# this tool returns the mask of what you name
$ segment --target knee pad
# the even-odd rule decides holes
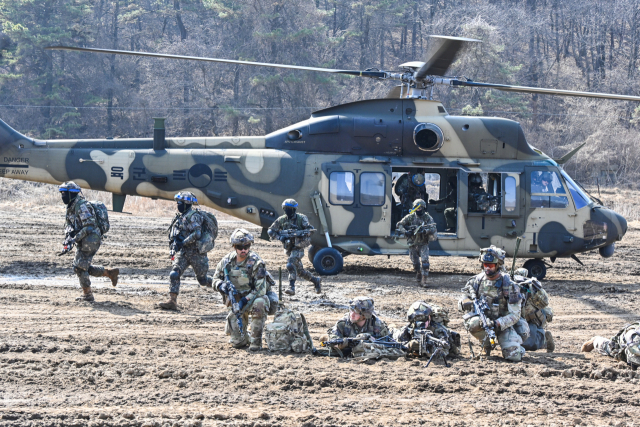
[[[293,263],[289,262],[287,262],[286,267],[287,270],[292,271],[290,270],[295,270],[295,267]]]
[[[521,362],[522,358],[525,353],[524,347],[519,346],[513,346],[507,347],[502,349],[503,357],[507,360],[515,362]]]
[[[75,266],[74,269],[74,273],[79,276],[80,276],[85,273],[87,273],[87,271],[82,269],[79,267]]]
[[[422,269],[427,270],[429,270],[430,266],[429,262],[423,262],[422,265]]]
[[[170,280],[172,281],[176,281],[180,280],[180,276],[181,276],[180,272],[175,270],[172,270],[169,276]]]
[[[198,282],[201,286],[210,287],[212,286],[213,279],[209,277],[205,276],[201,277],[197,277],[197,280]]]

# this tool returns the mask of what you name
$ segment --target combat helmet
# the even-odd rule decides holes
[[[298,206],[298,204],[294,199],[290,198],[289,199],[285,199],[282,204],[282,207],[283,209],[287,207],[292,208],[297,208]]]
[[[411,210],[415,211],[419,209],[425,209],[426,211],[427,206],[426,202],[422,199],[417,199],[413,202],[412,207],[413,209]]]
[[[177,202],[182,202],[186,204],[197,204],[198,202],[196,196],[192,193],[188,191],[181,191],[174,196],[174,200]]]
[[[551,173],[549,172],[542,172],[540,176],[540,182],[545,181],[551,183],[552,179]]]
[[[360,296],[355,298],[351,301],[350,300],[349,306],[350,310],[355,312],[361,315],[367,319],[371,318],[374,312],[374,301],[369,297]]]
[[[529,273],[527,269],[523,267],[516,269],[514,273],[515,275],[527,278]]]
[[[77,193],[81,192],[81,188],[76,183],[72,181],[67,181],[69,182],[65,182],[59,186],[59,192],[63,192],[67,191],[73,193]]]
[[[254,236],[249,232],[245,229],[240,228],[233,231],[230,238],[230,242],[232,246],[239,245],[254,244]]]
[[[482,178],[479,173],[474,173],[469,175],[469,185],[472,186],[482,186],[483,183]]]
[[[425,322],[429,320],[432,313],[432,308],[423,301],[417,301],[412,304],[408,310],[407,315],[407,320],[410,322]]]
[[[480,264],[487,263],[493,263],[499,266],[503,266],[506,254],[505,251],[493,245],[489,246],[491,247],[481,249],[479,259]]]
[[[411,177],[411,179],[412,183],[417,186],[420,187],[424,186],[425,182],[425,178],[423,174],[419,173],[416,174]]]

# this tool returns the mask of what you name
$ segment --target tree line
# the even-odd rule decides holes
[[[404,62],[425,60],[430,34],[470,37],[483,41],[468,48],[450,70],[450,74],[487,82],[639,95],[640,0],[278,0],[61,0],[17,1],[0,0],[0,117],[19,131],[40,138],[151,137],[153,117],[167,117],[167,135],[262,135],[308,117],[312,111],[356,100],[384,97],[393,85],[387,82],[318,73],[256,67],[44,50],[46,46],[63,45],[155,52],[330,68],[395,70]],[[452,114],[491,115],[520,121],[531,144],[557,158],[584,141],[588,143],[566,167],[573,176],[586,183],[635,185],[640,175],[640,153],[635,143],[640,117],[638,103],[509,93],[494,90],[436,88],[435,94]]]

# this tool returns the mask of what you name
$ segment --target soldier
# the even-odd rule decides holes
[[[411,205],[414,200],[427,198],[425,187],[425,178],[423,174],[419,173],[413,174],[408,173],[402,175],[397,181],[394,188],[395,194],[399,197],[402,207],[401,215],[404,216],[411,210]]]
[[[429,260],[429,250],[428,243],[436,239],[437,235],[436,224],[426,210],[427,204],[421,199],[414,200],[412,212],[396,224],[396,229],[401,233],[406,235],[409,248],[409,252],[413,267],[416,272],[416,280],[424,287],[428,286],[426,285],[430,267]]]
[[[528,272],[526,268],[519,268],[515,272],[513,281],[519,286],[524,297],[522,305],[521,318],[518,323],[514,327],[523,340],[522,347],[528,351],[533,351],[544,349],[548,352],[553,352],[555,349],[555,343],[551,332],[545,329],[548,323],[552,321],[553,317],[553,313],[552,309],[549,305],[549,299],[548,295],[536,278],[527,279]],[[521,326],[521,322],[526,322],[527,327]],[[528,329],[529,333],[522,333]]]
[[[429,204],[437,205],[435,204],[445,203],[444,215],[447,227],[445,232],[456,232],[457,206],[457,176],[451,176],[448,181],[449,185],[449,192],[444,198],[437,200],[429,200]]]
[[[316,230],[309,223],[307,216],[296,212],[298,204],[294,199],[287,199],[281,204],[285,214],[276,219],[270,227],[268,233],[271,238],[280,240],[283,244],[285,253],[288,257],[286,267],[289,274],[289,289],[284,291],[289,295],[295,295],[295,282],[298,276],[310,281],[314,284],[315,292],[321,294],[321,278],[318,276],[313,276],[309,271],[304,269],[301,259],[304,255],[304,248],[310,245],[310,239],[311,233]],[[287,231],[302,232],[300,236],[284,236],[282,233]]]
[[[102,266],[90,264],[100,246],[102,238],[97,221],[96,213],[93,206],[82,196],[80,187],[71,180],[60,185],[59,189],[63,203],[67,205],[65,224],[65,230],[68,236],[64,243],[70,247],[76,244],[76,251],[73,266],[83,291],[83,295],[75,300],[80,301],[93,302],[94,298],[91,288],[91,282],[89,276],[100,277],[109,277],[114,287],[118,281],[119,269],[106,269]]]
[[[242,348],[250,344],[249,351],[259,351],[262,347],[262,335],[264,326],[270,307],[270,301],[267,295],[268,285],[266,278],[267,274],[265,264],[258,254],[249,250],[254,241],[253,235],[244,229],[237,229],[231,234],[230,241],[235,250],[228,254],[218,263],[214,276],[214,288],[222,294],[226,304],[231,308],[231,302],[227,297],[229,293],[230,287],[225,276],[228,275],[228,279],[238,292],[236,297],[239,309],[242,313],[242,330],[240,330],[236,316],[231,309],[226,319],[225,333],[230,336],[230,342],[234,348]],[[247,324],[251,316],[251,337],[247,339]]]
[[[394,332],[394,339],[405,344],[411,352],[429,357],[433,354],[434,348],[430,347],[421,349],[421,336],[425,332],[430,336],[445,343],[442,347],[443,357],[450,354],[457,355],[460,353],[460,336],[457,332],[449,330],[446,326],[448,323],[448,313],[440,306],[433,304],[429,304],[423,301],[416,301],[410,307],[407,313],[407,319],[409,323],[400,329]]]
[[[468,208],[469,212],[485,212],[490,208],[489,195],[484,188],[482,178],[478,173],[469,174],[468,180],[469,184],[468,191]]]
[[[599,336],[594,337],[583,344],[581,350],[583,352],[590,352],[595,349],[598,353],[612,357],[616,360],[622,361],[628,364],[635,371],[640,365],[640,321],[625,325],[610,339]]]
[[[330,340],[344,338],[380,338],[389,335],[390,332],[385,322],[380,319],[374,312],[374,301],[368,297],[361,296],[353,299],[349,304],[350,311],[341,319],[336,323],[334,327],[328,330]],[[345,343],[338,346],[341,350],[349,345]]]
[[[520,362],[526,350],[521,346],[522,340],[514,328],[520,319],[522,297],[517,286],[510,279],[507,273],[501,272],[500,267],[504,263],[505,253],[501,249],[493,246],[481,250],[479,260],[483,268],[483,272],[469,280],[462,290],[466,297],[460,301],[460,308],[468,313],[463,316],[465,327],[472,335],[483,343],[485,355],[489,356],[493,347],[485,340],[486,333],[479,315],[474,311],[473,300],[484,297],[490,310],[486,314],[488,321],[488,326],[494,330],[504,358],[511,361]]]
[[[209,265],[207,253],[201,253],[197,244],[204,236],[203,224],[206,220],[203,213],[192,206],[197,203],[197,197],[192,193],[185,190],[175,195],[174,199],[177,203],[178,212],[172,221],[168,230],[173,263],[172,270],[169,276],[170,280],[170,298],[168,302],[158,304],[160,308],[170,310],[177,310],[177,298],[179,293],[181,276],[190,265],[194,269],[199,285],[208,287],[212,287],[212,278],[207,276]]]

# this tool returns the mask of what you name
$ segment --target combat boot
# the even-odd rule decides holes
[[[290,287],[284,291],[287,295],[291,295],[291,296],[295,295],[295,280],[290,280]]]
[[[591,339],[582,344],[581,351],[584,352],[591,352],[594,348],[594,341],[595,340]]]
[[[311,281],[314,285],[315,292],[318,294],[322,293],[321,292],[321,277],[317,276],[311,279]]]
[[[105,269],[103,275],[103,276],[108,277],[109,277],[114,287],[117,285],[119,273],[119,269],[115,268],[117,269]]]
[[[170,310],[177,310],[177,298],[178,294],[176,293],[170,293],[170,300],[165,303],[159,303],[158,306],[163,309]]]
[[[491,347],[485,347],[483,348],[484,354],[487,358],[488,357],[490,356],[492,349]]]
[[[238,349],[240,349],[246,347],[249,343],[249,339],[245,336],[243,340],[241,342],[237,343],[232,343],[232,347]]]
[[[249,349],[251,351],[258,351],[262,350],[262,336],[261,336],[257,338],[251,338],[250,340],[250,344],[251,342]]]
[[[80,297],[76,298],[76,301],[93,302],[94,302],[94,297],[92,292],[91,287],[87,286],[88,287],[82,287],[83,293],[84,294]]]
[[[554,351],[555,349],[555,344],[554,339],[550,331],[545,331],[545,338],[547,346],[546,347],[547,352],[550,353]]]
[[[421,271],[417,271],[416,274],[416,281],[419,283],[423,282],[422,281],[422,273]]]
[[[422,275],[420,283],[421,287],[425,287],[424,288],[428,287],[428,284],[427,284],[429,272],[427,271],[425,271]]]

